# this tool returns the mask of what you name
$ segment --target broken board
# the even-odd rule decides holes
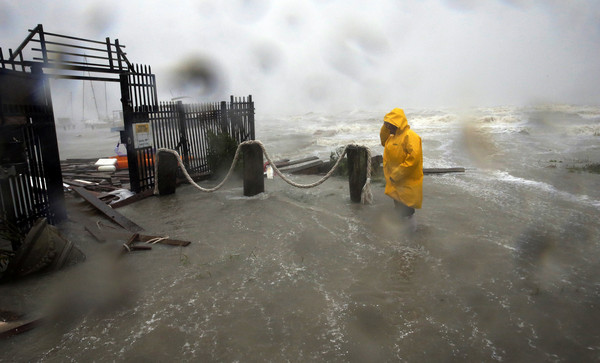
[[[92,194],[83,187],[73,187],[74,191],[113,221],[122,227],[129,231],[133,233],[139,232],[144,230],[144,229],[127,218],[114,210]]]
[[[460,167],[456,167],[454,168],[424,168],[423,171],[424,174],[437,174],[448,173],[465,172],[465,168]]]
[[[0,310],[0,339],[4,339],[30,330],[41,324],[42,320],[41,318],[33,319],[29,319],[19,314],[12,312],[8,311]]]

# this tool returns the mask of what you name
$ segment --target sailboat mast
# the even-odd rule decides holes
[[[85,122],[85,82],[86,81],[82,80],[82,122]]]

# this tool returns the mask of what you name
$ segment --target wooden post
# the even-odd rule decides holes
[[[258,194],[264,192],[263,156],[262,148],[257,144],[251,144],[247,145],[244,145],[241,151],[243,152],[243,180],[244,196],[253,196]]]
[[[156,155],[157,161],[157,170],[156,181],[159,195],[166,195],[175,193],[176,185],[178,162],[177,157],[172,153],[164,151],[158,151]]]
[[[351,201],[357,203],[361,203],[361,195],[362,189],[366,182],[367,151],[364,147],[350,146],[347,150],[349,181],[349,185]]]

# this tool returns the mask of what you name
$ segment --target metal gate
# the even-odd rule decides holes
[[[8,57],[0,50],[0,219],[16,225],[22,231],[28,230],[39,217],[46,217],[50,223],[54,224],[66,218],[60,163],[48,78],[113,82],[119,82],[118,74],[132,72],[132,66],[118,40],[112,41],[107,37],[104,42],[45,32],[39,23],[15,50],[8,49]]]
[[[226,133],[240,142],[254,138],[254,106],[251,95],[247,98],[231,98],[229,102],[190,105],[177,103],[158,103],[155,76],[147,66],[136,66],[129,62],[124,51],[125,46],[119,44],[118,40],[99,41],[46,32],[39,23],[14,52],[10,49],[8,58],[4,58],[0,47],[0,65],[5,69],[7,65],[14,70],[21,68],[21,73],[26,73],[26,69],[31,69],[31,76],[41,80],[45,96],[40,103],[28,104],[17,104],[18,111],[12,106],[3,108],[2,127],[11,125],[4,121],[17,114],[27,120],[19,126],[28,132],[27,136],[14,136],[20,140],[30,140],[27,156],[29,165],[40,165],[38,172],[30,171],[30,182],[21,181],[22,188],[10,183],[2,203],[9,200],[8,194],[24,188],[33,193],[27,198],[17,198],[16,205],[27,205],[25,215],[30,216],[41,214],[38,210],[46,210],[50,220],[64,218],[64,198],[62,194],[62,182],[50,94],[47,83],[47,78],[120,82],[125,131],[120,136],[127,149],[131,189],[136,192],[154,188],[154,152],[156,148],[167,147],[179,150],[188,168],[195,175],[211,173],[206,161],[207,151],[207,131]],[[152,140],[140,140],[139,136],[145,129],[152,132],[146,132]],[[46,189],[47,196],[36,198],[37,189]],[[31,57],[24,58],[24,53],[31,44]],[[34,186],[36,178],[47,181],[42,185]],[[13,89],[5,84],[0,89],[9,92]],[[20,219],[19,207],[15,207],[15,218]],[[9,178],[8,171],[3,173],[5,181]],[[13,135],[6,130],[1,135]]]
[[[153,188],[154,184],[154,151],[152,146],[145,143],[140,144],[136,137],[136,130],[150,122],[150,113],[155,111],[158,106],[155,75],[151,71],[149,66],[134,66],[134,73],[120,74],[121,98],[124,121],[124,129],[121,133],[121,142],[126,145],[130,180],[130,190],[137,192]]]
[[[0,69],[0,198],[1,212],[5,220],[23,231],[28,230],[39,217],[46,217],[53,224],[66,218],[61,171],[51,98],[47,79],[39,67],[32,67],[31,73]]]

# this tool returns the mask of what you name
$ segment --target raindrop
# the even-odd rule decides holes
[[[216,94],[223,88],[223,73],[215,62],[200,56],[195,56],[188,58],[176,65],[171,73],[171,80],[172,86],[185,94],[192,96],[208,96]]]

